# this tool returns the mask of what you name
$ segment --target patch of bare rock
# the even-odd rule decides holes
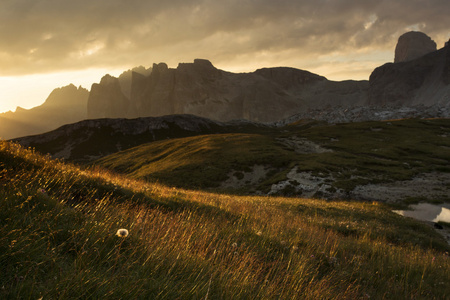
[[[228,179],[221,184],[221,188],[227,189],[231,188],[234,189],[238,189],[250,186],[255,186],[259,184],[263,180],[266,178],[268,172],[272,169],[270,166],[259,165],[255,165],[248,171],[239,171],[233,170],[228,173]]]
[[[314,174],[311,172],[299,172],[296,166],[285,175],[287,179],[272,185],[269,195],[289,194],[304,197],[313,197],[331,200],[336,199],[344,199],[349,198],[357,200],[379,201],[389,203],[398,203],[410,199],[414,199],[418,201],[424,200],[438,200],[443,201],[448,200],[450,193],[450,174],[446,173],[431,173],[421,174],[409,180],[386,183],[361,185],[356,187],[351,191],[346,191],[333,187],[334,178],[330,175],[320,174]]]
[[[332,152],[332,150],[331,149],[327,149],[315,143],[304,138],[293,136],[294,137],[284,138],[278,138],[277,141],[281,143],[283,145],[299,154],[318,153]]]
[[[373,184],[358,186],[352,191],[351,195],[356,199],[376,200],[391,203],[393,203],[410,198],[420,199],[441,200],[449,199],[450,191],[450,173],[436,173],[431,173],[421,174],[409,180],[403,181],[398,181],[390,183]]]
[[[296,166],[286,174],[287,179],[272,185],[268,195],[274,195],[281,194],[290,195],[290,194],[308,198],[320,196],[327,198],[339,198],[343,196],[343,192],[335,189],[332,185],[333,179],[331,176],[315,175],[311,172],[298,172],[298,167]]]

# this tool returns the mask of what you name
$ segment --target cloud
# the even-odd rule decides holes
[[[344,62],[353,59],[358,55],[366,56],[370,53],[393,51],[398,37],[408,30],[423,30],[441,46],[449,38],[450,18],[450,6],[447,0],[410,0],[388,1],[328,0],[309,1],[305,0],[174,0],[170,1],[114,0],[3,0],[0,4],[0,76],[106,67],[128,67],[162,61],[172,64],[200,57],[209,59],[216,65],[233,68],[249,68],[253,66],[287,65],[301,68],[312,64],[313,60],[325,63],[327,57]]]

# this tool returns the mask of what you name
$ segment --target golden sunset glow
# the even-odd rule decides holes
[[[263,67],[287,66],[310,71],[334,80],[356,79],[361,80],[367,79],[374,68],[387,62],[391,62],[398,37],[406,31],[415,30],[422,31],[429,35],[441,49],[449,38],[450,18],[450,6],[447,1],[438,0],[428,1],[390,1],[385,2],[337,0],[305,1],[284,0],[275,2],[267,0],[251,1],[200,1],[196,0],[168,2],[154,1],[123,1],[119,0],[77,1],[60,0],[56,6],[54,1],[7,1],[0,3],[0,20],[5,26],[0,26],[0,111],[14,110],[16,106],[28,108],[42,103],[52,89],[72,83],[90,89],[91,84],[99,81],[104,74],[112,70],[116,76],[122,71],[141,65],[149,67],[154,63],[165,62],[174,69],[179,62],[190,62],[197,58],[209,59],[217,68],[235,72],[250,72]]]

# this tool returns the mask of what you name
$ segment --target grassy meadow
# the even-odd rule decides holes
[[[175,187],[217,190],[222,192],[247,194],[256,190],[265,193],[270,192],[271,185],[287,179],[286,174],[296,166],[298,172],[310,172],[314,175],[325,179],[333,190],[341,190],[348,193],[359,185],[385,183],[411,179],[418,174],[438,172],[450,173],[450,119],[405,119],[407,120],[378,121],[338,124],[330,124],[313,121],[299,123],[279,128],[265,128],[246,132],[204,135],[175,139],[163,140],[145,144],[101,158],[95,164],[136,179],[141,179],[151,182],[158,182]],[[265,166],[269,171],[259,183],[251,183],[237,191],[232,189],[221,189],[221,183],[227,180],[232,173],[237,177],[252,170],[255,165]],[[282,140],[305,140],[310,141],[329,151],[317,153],[310,151],[300,152]],[[428,199],[428,201],[450,201],[447,190],[443,190],[438,199]],[[281,191],[281,195],[293,193]],[[298,192],[292,194],[299,196]]]
[[[254,196],[241,196],[186,190],[132,179],[98,168],[85,169],[53,160],[9,142],[0,141],[0,299],[448,299],[450,295],[450,247],[431,227],[392,213],[389,207],[376,203]],[[122,227],[130,233],[125,237],[115,236]]]

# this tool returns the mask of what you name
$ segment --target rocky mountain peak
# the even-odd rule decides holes
[[[55,107],[80,106],[85,108],[87,103],[87,98],[89,94],[89,91],[81,86],[77,88],[75,85],[71,84],[70,85],[54,89],[50,94],[46,100],[41,106],[47,107],[51,107],[49,106]]]
[[[324,81],[327,79],[325,77],[312,73],[308,71],[292,68],[286,67],[278,67],[276,68],[264,68],[256,70],[255,73],[265,78],[274,82],[287,89],[301,85],[310,84],[319,81]]]
[[[210,61],[206,59],[194,59],[194,66],[195,66],[199,68],[208,69],[212,69],[216,70],[216,69]]]
[[[412,31],[404,34],[399,37],[397,45],[396,45],[394,62],[396,63],[410,61],[420,57],[424,55],[437,50],[437,46],[435,42],[427,35],[422,32]]]
[[[114,85],[118,82],[118,78],[115,77],[108,74],[107,74],[103,76],[100,82],[101,85]]]
[[[161,73],[168,70],[168,65],[166,63],[162,62],[158,64],[154,63],[152,69],[154,73]]]
[[[89,91],[81,87],[77,87],[72,84],[64,87],[54,89],[42,105],[29,109],[25,109],[18,107],[15,112],[0,114],[0,137],[6,139],[45,132],[53,129],[64,124],[75,122],[81,120],[86,119],[87,115],[87,103]]]
[[[92,85],[87,104],[87,114],[88,118],[121,117],[124,112],[126,113],[128,109],[128,98],[123,94],[120,83],[118,78],[112,76],[108,74],[101,79],[99,84],[95,83]]]

